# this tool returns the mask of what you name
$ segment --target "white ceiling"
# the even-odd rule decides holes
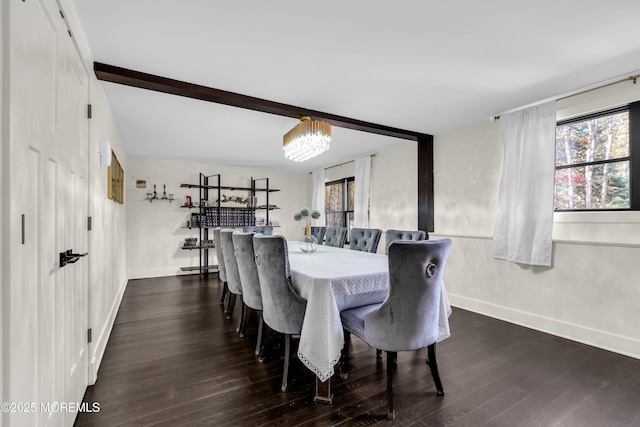
[[[502,112],[640,70],[640,0],[537,0],[529,2],[509,0],[406,1],[372,0],[301,2],[279,0],[229,1],[195,0],[74,0],[95,61],[301,107],[408,130],[435,135],[486,119]],[[335,164],[408,141],[334,127],[331,150],[303,164],[285,160],[281,149],[282,137],[298,120],[102,82],[128,156],[182,160],[219,164],[276,167],[304,171]]]

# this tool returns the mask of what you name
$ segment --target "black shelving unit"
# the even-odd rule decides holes
[[[266,215],[265,221],[266,225],[270,225],[269,212],[275,209],[280,209],[276,206],[270,204],[270,200],[269,196],[271,192],[281,191],[278,189],[271,189],[269,183],[269,178],[260,178],[254,179],[252,176],[251,181],[251,197],[256,197],[257,192],[265,192],[265,205],[259,205],[254,207],[254,218],[255,216],[255,210],[266,210],[265,217]],[[258,186],[258,182],[264,183],[264,186]],[[255,226],[255,217],[254,220],[254,224],[250,224]]]
[[[187,228],[199,228],[200,244],[195,248],[199,249],[199,266],[181,267],[181,271],[194,271],[199,270],[201,274],[205,274],[213,270],[217,271],[218,265],[209,265],[209,250],[213,247],[209,245],[203,246],[202,242],[209,240],[209,228],[220,227],[242,227],[248,225],[255,225],[255,210],[266,210],[266,223],[269,224],[269,211],[280,208],[270,204],[269,194],[278,190],[269,188],[269,178],[251,179],[251,187],[221,186],[221,174],[207,175],[200,173],[199,184],[180,184],[181,188],[199,188],[199,206],[181,206],[185,208],[198,208],[197,212],[191,212],[191,218],[187,223]],[[251,200],[256,200],[256,193],[265,192],[266,196],[265,204],[260,206],[236,207],[225,207],[221,206],[222,190],[239,191],[247,191]],[[216,200],[215,204],[209,205],[210,190],[215,194]]]

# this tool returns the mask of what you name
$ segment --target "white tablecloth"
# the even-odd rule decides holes
[[[383,302],[388,292],[389,277],[387,256],[321,245],[315,253],[302,253],[298,247],[298,242],[289,241],[289,258],[292,276],[293,287],[307,303],[298,352],[299,359],[323,382],[333,375],[335,365],[339,360],[344,338],[340,315],[341,310],[364,305]],[[448,320],[451,310],[446,293],[442,288],[438,342],[450,336]]]

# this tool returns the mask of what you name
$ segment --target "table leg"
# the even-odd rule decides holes
[[[333,393],[331,395],[331,380],[330,378],[323,382],[321,382],[316,376],[316,396],[314,397],[314,401],[328,404],[332,404]]]

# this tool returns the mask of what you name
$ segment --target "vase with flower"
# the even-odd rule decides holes
[[[302,252],[308,253],[312,253],[317,250],[318,242],[316,238],[311,233],[311,219],[318,219],[321,215],[318,210],[311,210],[307,207],[303,207],[298,211],[294,213],[294,218],[296,221],[300,221],[304,220],[306,224],[305,229],[305,234],[303,238],[300,242],[300,248]]]

